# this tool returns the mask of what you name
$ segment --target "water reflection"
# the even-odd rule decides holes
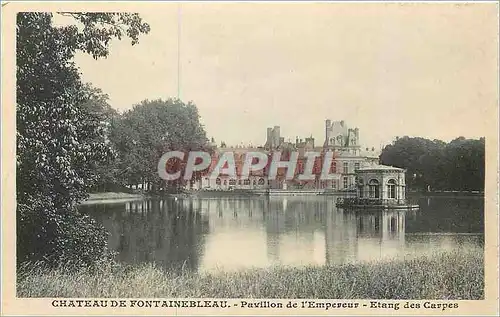
[[[168,269],[176,269],[181,268],[189,270],[197,270],[199,263],[199,259],[202,254],[204,237],[208,232],[208,219],[200,211],[200,207],[193,204],[188,204],[188,209],[172,200],[146,200],[148,201],[131,202],[120,205],[105,205],[85,206],[105,227],[110,232],[109,245],[112,249],[118,251],[118,260],[127,263],[143,263],[154,262]]]
[[[401,211],[369,212],[365,210],[349,211],[336,208],[333,197],[298,197],[272,198],[226,198],[171,200],[150,200],[123,204],[84,206],[83,208],[94,215],[111,232],[109,246],[119,252],[118,260],[129,263],[155,262],[168,269],[179,268],[194,270],[211,270],[215,269],[234,270],[251,267],[264,267],[274,265],[288,265],[292,266],[336,264],[365,261],[378,261],[390,258],[430,252],[437,249],[448,249],[481,243],[482,237],[451,234],[431,234],[418,228],[428,217],[439,224],[439,216],[435,213],[431,215],[418,212]],[[458,206],[453,213],[457,215]]]

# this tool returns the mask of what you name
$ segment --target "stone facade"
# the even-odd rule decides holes
[[[358,128],[351,128],[343,121],[332,121],[328,119],[325,122],[325,137],[324,148],[335,153],[336,168],[339,175],[337,184],[332,183],[332,188],[339,190],[355,190],[355,171],[363,166],[370,165],[374,163],[378,163],[378,154],[373,147],[371,150],[367,148],[363,150],[359,141],[360,136]]]
[[[235,162],[237,166],[242,165],[244,154],[248,152],[261,151],[271,156],[273,152],[297,151],[299,155],[297,165],[297,173],[302,173],[301,168],[306,163],[305,153],[311,151],[322,153],[334,151],[334,158],[329,171],[335,175],[334,180],[285,181],[278,170],[278,178],[274,180],[268,180],[266,170],[254,173],[247,179],[242,179],[239,174],[232,178],[226,175],[221,175],[214,180],[208,175],[189,187],[196,189],[209,189],[220,190],[243,189],[301,189],[305,190],[312,189],[318,189],[334,191],[356,191],[356,171],[365,166],[378,163],[378,153],[373,149],[362,149],[359,143],[359,128],[350,129],[344,121],[336,121],[326,120],[325,129],[325,141],[322,147],[315,147],[315,140],[312,136],[302,139],[297,136],[295,142],[284,142],[279,125],[267,129],[266,141],[263,147],[225,147],[217,148],[213,158],[213,165],[217,164],[217,160],[223,152],[232,151],[235,155]],[[322,158],[318,158],[317,166],[322,167]],[[213,138],[211,143],[215,144]]]
[[[252,171],[247,178],[242,178],[242,167],[245,161],[245,156],[247,152],[259,152],[268,153],[261,148],[247,147],[225,147],[223,148],[217,148],[212,157],[212,162],[208,173],[201,177],[201,179],[188,186],[189,189],[221,190],[244,189],[265,189],[269,187],[268,181],[264,171]],[[217,177],[212,177],[211,173],[215,167],[219,159],[225,152],[232,152],[234,155],[236,175],[232,176],[228,175],[220,175]]]
[[[279,147],[284,143],[284,139],[280,134],[280,128],[279,126],[275,126],[272,128],[267,128],[267,135],[266,142],[264,146],[267,149],[275,149]]]
[[[355,172],[357,180],[356,184],[357,190],[357,197],[361,199],[365,199],[384,202],[382,203],[393,203],[402,204],[405,200],[405,191],[406,187],[405,178],[405,169],[382,165],[374,165],[361,168]]]
[[[330,148],[337,150],[346,151],[351,153],[355,155],[358,155],[360,151],[359,136],[359,128],[349,128],[344,121],[332,121],[328,119],[325,122],[325,142],[324,146]]]

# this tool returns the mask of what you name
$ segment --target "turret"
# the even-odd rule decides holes
[[[329,143],[330,135],[329,131],[331,131],[331,121],[332,120],[329,119],[325,120],[325,144],[328,145]]]

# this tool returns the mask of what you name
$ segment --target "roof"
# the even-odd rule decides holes
[[[356,170],[359,171],[398,171],[403,172],[404,170],[404,169],[386,165],[374,164],[372,165],[367,165]]]

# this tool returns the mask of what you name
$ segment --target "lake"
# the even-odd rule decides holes
[[[459,196],[455,197],[415,197],[421,208],[416,211],[389,211],[343,210],[335,207],[335,196],[294,196],[289,197],[231,197],[149,200],[89,205],[81,205],[81,210],[90,214],[110,232],[109,247],[118,252],[117,260],[131,264],[154,262],[165,269],[199,271],[223,270],[228,271],[254,267],[320,265],[380,261],[396,258],[417,256],[435,251],[484,245],[484,197]]]

